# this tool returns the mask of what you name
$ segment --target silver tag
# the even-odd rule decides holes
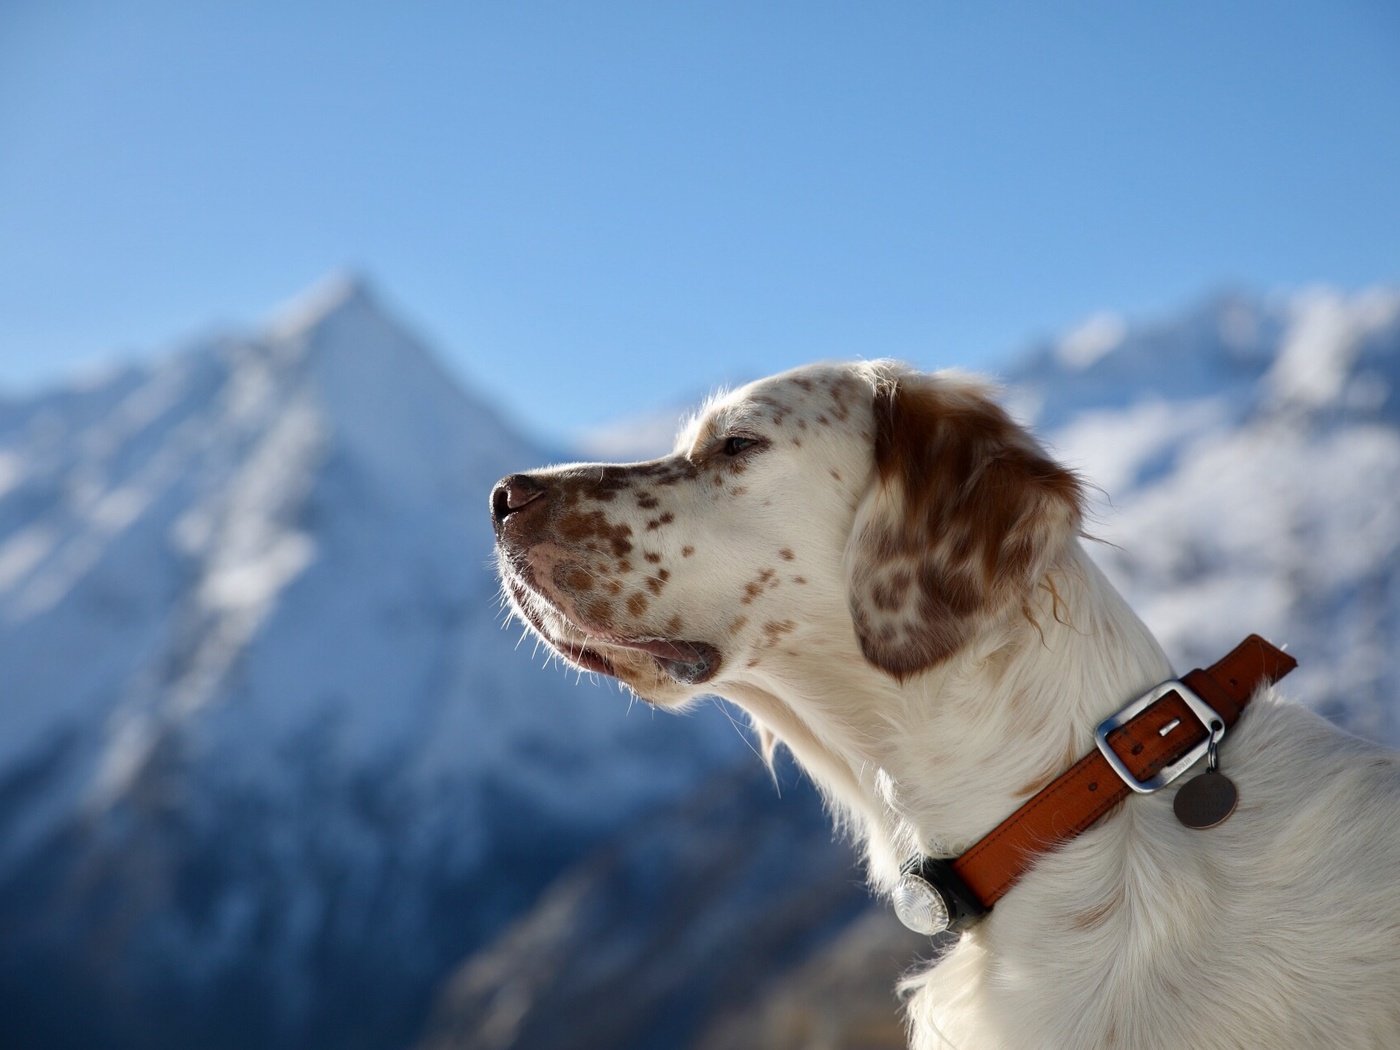
[[[897,916],[904,925],[915,932],[931,936],[941,933],[948,929],[950,922],[948,907],[939,890],[917,874],[905,873],[896,886],[892,901]]]

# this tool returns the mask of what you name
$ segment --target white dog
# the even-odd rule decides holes
[[[657,706],[678,707],[699,694],[719,694],[748,712],[768,754],[780,743],[796,756],[864,847],[872,884],[913,913],[909,876],[932,858],[958,858],[1019,810],[1036,807],[1063,772],[1108,755],[1094,735],[1100,723],[1174,674],[1158,644],[1079,545],[1080,487],[970,379],[880,363],[811,366],[757,382],[709,404],[667,457],[642,464],[568,466],[505,478],[492,495],[502,581],[517,613],[570,664],[616,677]],[[1266,684],[1211,756],[1238,789],[1238,805],[1218,827],[1184,827],[1173,800],[1207,766],[1202,743],[1185,756],[1190,772],[1155,793],[1132,792],[1084,830],[1022,824],[1020,860],[984,916],[961,883],[935,891],[927,908],[949,907],[963,935],[936,966],[906,981],[912,1044],[919,1048],[1400,1048],[1400,766],[1395,755],[1345,735],[1301,707],[1278,701]],[[1151,740],[1188,732],[1219,739],[1212,697],[1156,728]],[[1119,790],[1145,771],[1080,776],[1080,793]],[[1131,763],[1121,734],[1107,738],[1122,762]]]

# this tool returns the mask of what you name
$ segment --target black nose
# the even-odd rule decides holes
[[[492,492],[491,503],[494,522],[499,526],[511,515],[544,496],[547,490],[544,484],[530,475],[522,474],[514,474],[504,478],[496,484]]]

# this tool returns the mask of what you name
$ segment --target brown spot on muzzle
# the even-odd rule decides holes
[[[594,583],[592,575],[582,566],[574,565],[562,565],[555,571],[555,581],[563,586],[567,590],[578,593],[586,592],[592,589]]]
[[[629,471],[633,476],[646,478],[655,483],[668,484],[695,475],[693,464],[683,456],[673,455],[657,459],[623,466],[616,469]]]
[[[609,550],[619,558],[631,552],[632,545],[628,538],[632,533],[631,527],[624,523],[614,523],[600,510],[586,511],[569,511],[560,516],[555,525],[555,531],[558,538],[567,543],[581,544],[592,550]]]
[[[595,482],[581,493],[601,502],[611,502],[615,500],[617,494],[630,488],[632,483],[630,479],[618,468],[604,468]]]
[[[612,603],[605,599],[594,599],[583,604],[580,609],[582,615],[586,618],[588,627],[610,631],[614,628],[614,608]]]
[[[668,457],[664,459],[628,464],[590,465],[572,468],[550,476],[551,485],[559,491],[566,505],[573,505],[580,502],[613,503],[619,494],[636,488],[639,501],[651,502],[655,498],[651,492],[641,486],[645,483],[668,484],[694,474],[694,467],[681,457]]]

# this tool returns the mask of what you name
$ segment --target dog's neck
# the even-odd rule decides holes
[[[866,843],[872,881],[886,891],[898,876],[900,864],[913,854],[953,855],[967,848],[1092,747],[1093,725],[1172,673],[1169,664],[1153,636],[1076,542],[1072,543],[1033,598],[1026,614],[1016,609],[943,664],[902,684],[883,675],[877,680],[857,658],[823,667],[822,681],[785,678],[773,688],[755,688],[734,696],[775,733],[816,779]],[[794,690],[803,693],[800,705],[783,702]]]

